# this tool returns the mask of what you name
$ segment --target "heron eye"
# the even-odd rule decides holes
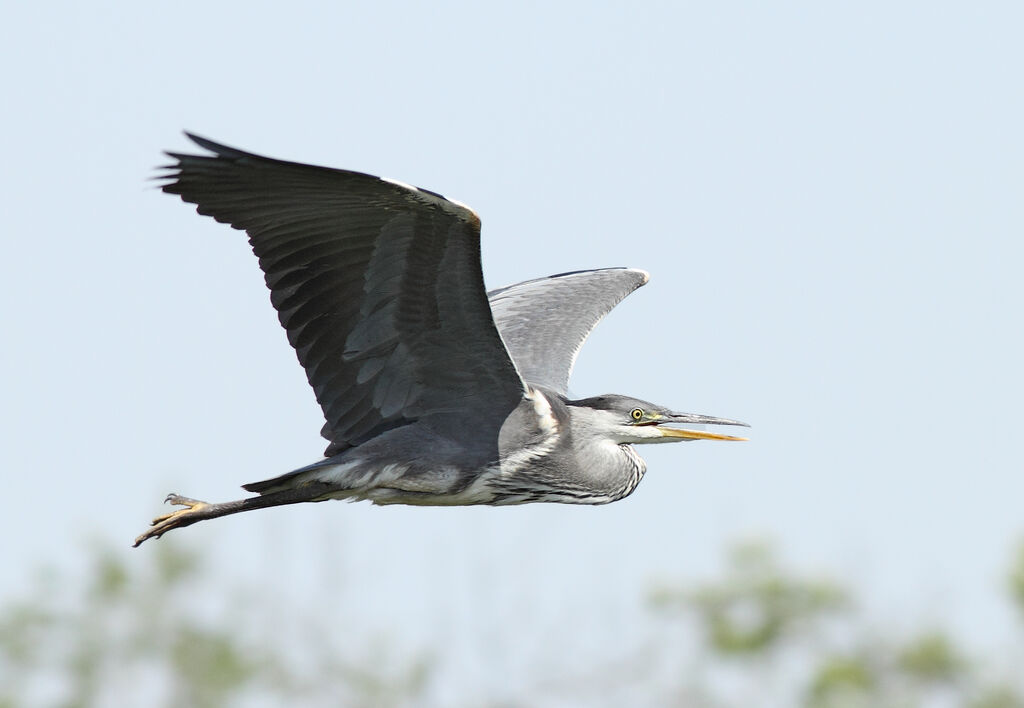
[[[643,410],[639,408],[636,408],[631,411],[630,415],[633,420],[637,421],[641,420],[644,414]]]

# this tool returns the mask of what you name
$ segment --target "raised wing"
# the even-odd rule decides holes
[[[496,440],[501,423],[521,399],[525,388],[496,329],[485,294],[480,263],[480,220],[474,212],[437,194],[368,175],[265,158],[189,135],[194,142],[215,154],[208,156],[168,153],[174,160],[162,189],[197,205],[197,212],[246,231],[271,293],[271,300],[327,419],[322,433],[330,442],[326,454],[333,455],[388,430],[417,420],[470,445]]]
[[[641,270],[622,268],[571,272],[525,282],[489,292],[488,296],[494,318],[505,344],[523,379],[531,384],[542,385],[567,396],[568,381],[578,353],[586,338],[599,321],[625,297],[648,281],[649,275]]]

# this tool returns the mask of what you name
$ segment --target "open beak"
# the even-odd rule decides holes
[[[746,438],[721,434],[704,431],[665,427],[660,427],[666,424],[704,424],[750,426],[747,424],[739,421],[698,414],[674,414],[665,417],[657,422],[657,430],[663,437],[692,440],[705,439],[711,440],[744,441],[749,440]]]

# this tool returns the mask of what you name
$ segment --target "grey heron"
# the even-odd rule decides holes
[[[744,440],[738,437],[683,427],[689,424],[746,425],[736,420],[672,411],[660,405],[616,394],[571,400],[567,385],[578,351],[594,326],[622,299],[649,280],[644,270],[614,268],[564,273],[485,292],[480,259],[480,218],[469,207],[434,192],[361,173],[270,159],[186,134],[210,155],[166,153],[174,161],[161,176],[163,190],[197,206],[197,212],[246,232],[264,275],[272,303],[324,412],[322,434],[329,442],[323,459],[277,477],[244,485],[255,496],[214,504],[172,494],[165,501],[182,508],[155,519],[134,545],[203,520],[266,507],[332,499],[368,500],[376,504],[448,505],[503,505],[539,502],[602,504],[622,499],[636,488],[647,467],[632,445],[690,440]]]

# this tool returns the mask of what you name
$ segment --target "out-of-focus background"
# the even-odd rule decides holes
[[[1020,450],[1024,213],[1023,7],[1017,3],[548,3],[183,3],[16,3],[0,11],[4,129],[0,134],[3,271],[0,622],[0,705],[532,705],[691,705],[1021,705],[1024,632],[1013,602],[1024,602],[1024,477]],[[263,154],[380,174],[454,196],[482,214],[484,272],[489,288],[561,271],[619,265],[647,268],[653,279],[602,322],[583,351],[571,385],[578,396],[621,391],[679,409],[749,420],[752,442],[648,447],[649,474],[633,497],[611,506],[427,509],[331,503],[261,512],[205,523],[134,550],[128,548],[171,490],[213,501],[238,498],[238,486],[319,459],[321,415],[271,307],[244,235],[201,217],[148,182],[165,149],[189,149],[182,128]]]

